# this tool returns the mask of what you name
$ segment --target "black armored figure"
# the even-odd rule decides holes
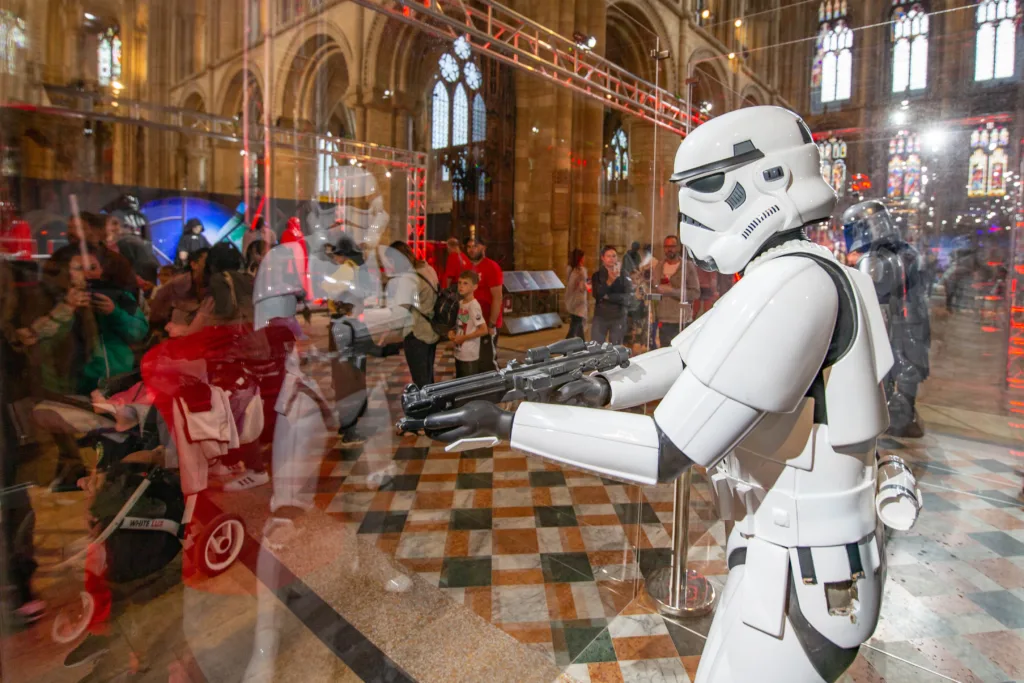
[[[856,267],[872,278],[887,328],[895,362],[884,383],[890,417],[888,434],[899,437],[920,438],[924,431],[918,421],[915,406],[918,387],[929,375],[930,327],[927,284],[919,267],[918,251],[905,241],[885,205],[875,199],[851,206],[843,215],[843,228],[848,253],[860,254]]]

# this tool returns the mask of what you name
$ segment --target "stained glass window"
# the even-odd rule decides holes
[[[27,35],[25,21],[7,10],[0,10],[0,70],[12,75],[16,74],[19,65],[18,60],[20,53],[27,45]]]
[[[98,54],[98,83],[102,86],[109,86],[114,82],[120,80],[122,71],[122,44],[118,27],[111,27],[99,35]]]
[[[459,146],[468,144],[469,130],[469,106],[466,91],[462,83],[459,83],[456,88],[453,104],[452,129],[452,145]]]
[[[975,67],[975,81],[983,81],[1013,77],[1015,72],[1016,24],[1020,10],[1018,0],[979,0],[975,15],[976,28]]]
[[[487,133],[487,120],[486,106],[483,98],[481,94],[477,93],[474,98],[472,118],[473,122],[473,131],[472,142],[481,142],[485,141]]]
[[[915,3],[909,6],[905,3],[897,0],[892,16],[893,69],[892,92],[899,93],[924,89],[927,85],[928,40],[929,19],[923,4]]]
[[[812,68],[812,88],[819,89],[822,103],[838,102],[850,99],[852,92],[852,61],[853,33],[847,23],[847,2],[838,0],[827,0],[819,5],[819,28],[814,61]]]
[[[991,122],[973,131],[970,140],[971,154],[969,160],[968,196],[973,197],[989,196],[998,197],[1006,194],[1006,181],[1005,176],[1008,166],[1009,129]]]
[[[821,161],[821,170],[822,176],[838,195],[842,196],[845,192],[847,169],[846,159],[848,150],[847,143],[834,137],[818,144]]]
[[[433,91],[432,118],[432,149],[439,150],[452,146],[460,146],[487,141],[487,115],[484,97],[478,90],[482,84],[483,78],[480,68],[472,60],[472,49],[464,36],[455,41],[451,52],[443,53],[438,61],[437,79]],[[444,179],[449,170],[443,163],[442,177]],[[469,100],[472,94],[472,106]]]
[[[917,134],[904,131],[899,131],[896,137],[890,140],[887,185],[887,196],[891,198],[899,198],[910,199],[920,194],[922,181],[922,166],[920,142]]]
[[[448,91],[440,81],[434,86],[432,105],[432,149],[438,150],[448,147],[449,111],[449,98]]]
[[[610,157],[607,162],[606,174],[607,180],[612,181],[627,180],[629,175],[629,154],[628,139],[624,130],[620,127],[615,130],[609,143],[610,149]]]

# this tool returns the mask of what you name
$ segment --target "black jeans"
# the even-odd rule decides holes
[[[498,333],[492,330],[489,334],[483,336],[480,339],[479,372],[487,372],[498,369],[497,360],[497,345]]]
[[[585,340],[584,318],[580,316],[570,315],[570,323],[568,333],[566,339],[576,337]]]
[[[456,374],[456,378],[468,377],[480,373],[479,360],[473,361],[463,361],[455,360]]]
[[[434,383],[434,367],[437,343],[428,344],[418,339],[413,334],[409,334],[404,340],[404,347],[406,359],[412,378],[413,383],[420,387]]]

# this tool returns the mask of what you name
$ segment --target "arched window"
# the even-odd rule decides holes
[[[487,133],[486,108],[482,95],[478,92],[474,97],[472,118],[473,122],[473,131],[472,142],[482,142],[486,140]]]
[[[108,86],[115,82],[119,82],[122,74],[122,43],[118,26],[109,28],[98,36],[98,62],[97,79],[100,86]]]
[[[471,136],[473,143],[486,141],[486,104],[480,90],[483,80],[481,71],[472,59],[472,51],[466,37],[460,37],[454,43],[451,52],[446,52],[439,58],[431,112],[432,150],[442,150],[450,146],[457,147],[469,144]]]
[[[821,160],[821,173],[826,182],[841,196],[845,193],[847,170],[846,159],[848,150],[846,143],[833,137],[825,142],[818,143]]]
[[[27,46],[27,35],[25,21],[7,10],[0,10],[0,71],[13,75],[18,72],[20,52]]]
[[[332,180],[340,165],[335,155],[338,151],[338,146],[329,131],[326,138],[318,138],[318,196],[330,196],[332,192]]]
[[[969,162],[968,196],[973,197],[989,196],[998,197],[1006,194],[1006,180],[1005,176],[1008,166],[1007,149],[1009,145],[1009,133],[1007,128],[990,123],[973,131],[970,141],[972,151]]]
[[[1019,9],[1017,0],[981,0],[978,4],[976,12],[976,27],[975,81],[983,81],[1013,77],[1015,72],[1016,23]]]
[[[892,15],[893,67],[892,92],[899,93],[926,89],[927,84],[927,75],[929,18],[923,5],[919,3],[909,5],[901,0],[894,0],[894,9]]]
[[[469,106],[465,88],[461,82],[456,87],[452,113],[452,142],[453,146],[463,146],[468,144],[469,132]]]
[[[448,92],[444,85],[439,80],[434,87],[432,105],[432,149],[439,150],[448,147],[449,115],[449,99]]]
[[[825,0],[819,7],[819,30],[816,45],[816,52],[812,69],[812,88],[819,90],[821,103],[839,102],[850,99],[852,92],[852,59],[853,33],[847,23],[847,0]]]
[[[922,170],[922,164],[920,154],[920,143],[917,134],[904,131],[899,131],[896,137],[890,140],[887,185],[887,196],[891,198],[899,198],[910,199],[919,194],[921,190]]]
[[[629,176],[629,148],[627,135],[622,127],[618,127],[613,134],[609,146],[609,156],[606,162],[606,177],[609,182],[627,180]]]

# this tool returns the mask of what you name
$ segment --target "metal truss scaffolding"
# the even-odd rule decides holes
[[[685,113],[688,109],[685,100],[631,73],[567,38],[492,0],[473,0],[471,5],[459,0],[352,0],[357,4],[392,17],[438,37],[450,40],[463,36],[477,52],[516,68],[546,78],[605,105],[654,124],[680,136],[686,136]],[[699,124],[703,119],[691,112],[693,123]]]

